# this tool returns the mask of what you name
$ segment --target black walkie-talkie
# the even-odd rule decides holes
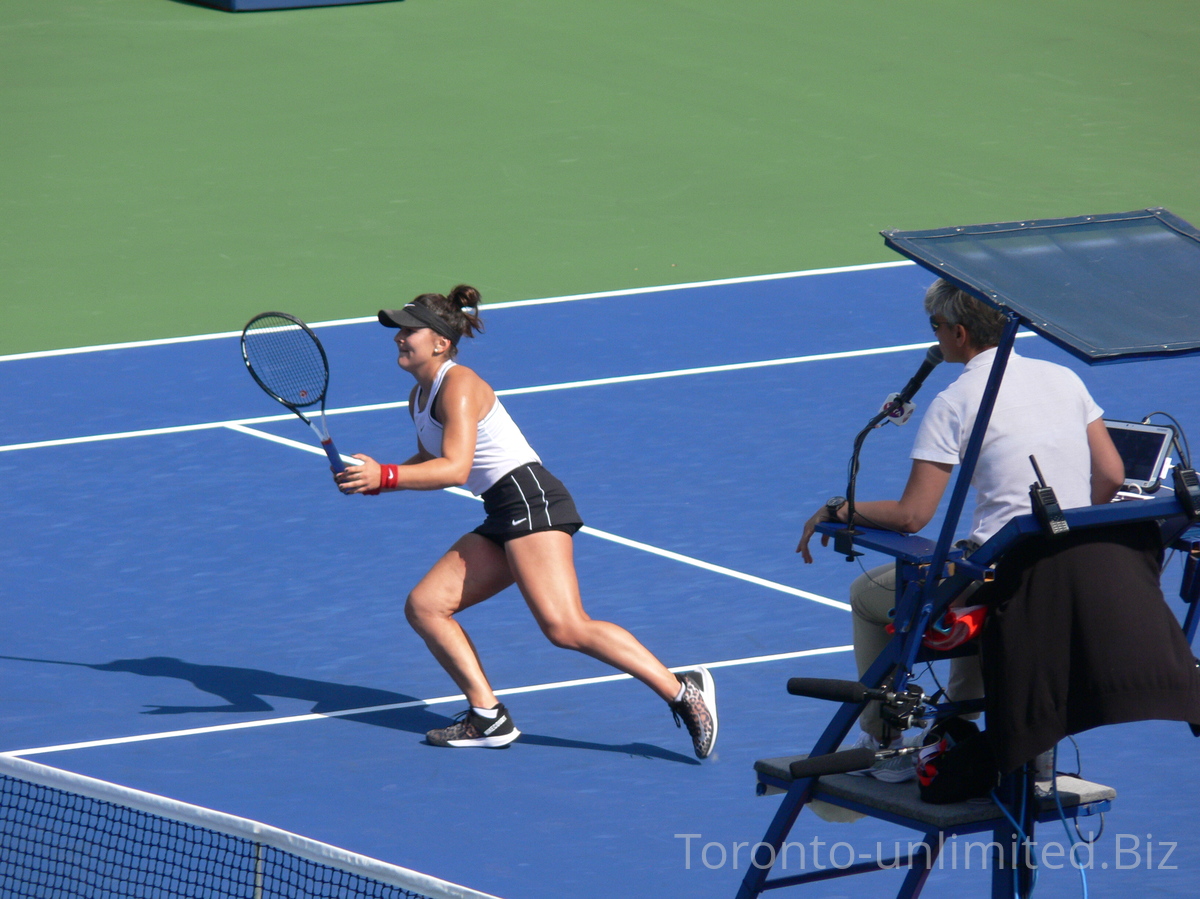
[[[1029,458],[1038,481],[1030,486],[1030,494],[1032,509],[1047,536],[1054,537],[1067,533],[1069,528],[1053,490],[1046,482],[1036,460],[1032,454]]]
[[[1173,469],[1175,494],[1181,506],[1190,519],[1194,521],[1200,518],[1200,478],[1195,470],[1180,465]]]

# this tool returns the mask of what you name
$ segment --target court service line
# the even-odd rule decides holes
[[[911,260],[894,261],[733,278],[570,295],[556,297],[489,303],[484,303],[483,312],[495,310],[594,299],[598,299],[711,287],[874,270],[915,265]],[[143,348],[240,337],[241,330],[168,338],[164,338],[1,355],[0,362],[25,360],[115,350]],[[309,323],[312,328],[332,327],[376,322],[374,315]]]
[[[241,419],[162,427],[69,438],[63,438],[0,446],[0,452],[37,449],[105,441],[167,435],[225,428],[234,429],[244,425],[259,424],[296,420],[295,414],[285,413]],[[340,408],[327,411],[326,415],[338,415],[406,407],[408,401],[400,401]]]
[[[498,396],[516,396],[548,392],[744,370],[899,353],[927,349],[931,343],[927,342],[845,351],[680,369],[496,390]],[[0,446],[0,453],[140,437],[165,435],[290,420],[294,417],[290,412],[266,416],[183,425],[38,441]],[[329,409],[326,414],[331,416],[408,407],[407,401],[387,402]],[[1033,332],[1020,332],[1017,337],[1034,336]]]
[[[703,560],[658,547],[585,525],[580,529],[581,533],[701,569],[733,578],[846,611],[852,610],[849,604]],[[239,425],[230,425],[228,429],[321,456],[325,452],[318,447]],[[480,498],[462,488],[450,487],[444,488],[445,492],[481,502]],[[350,464],[356,464],[356,460],[343,455],[343,460]]]
[[[3,757],[21,757],[65,751],[78,750],[271,726],[301,723],[326,719],[348,717],[465,701],[466,697],[462,694],[452,695],[321,713],[312,713],[203,727],[70,743],[0,752]],[[713,669],[796,659],[852,651],[852,645],[837,646],[706,663],[705,667]],[[633,679],[629,674],[618,674],[499,689],[495,691],[497,696],[503,696],[532,693],[600,684]],[[697,665],[670,667],[671,672],[683,672],[694,670]]]
[[[658,547],[585,525],[580,529],[581,533],[708,571],[730,577],[846,611],[851,608],[849,604],[796,588]],[[229,425],[231,430],[320,456],[324,455],[323,450],[311,445],[239,425]],[[483,500],[463,488],[448,487],[445,492],[477,501]],[[354,464],[356,460],[343,456],[347,463]]]
[[[846,611],[851,611],[851,606],[846,603],[711,563],[675,552],[656,547],[584,525],[579,531],[627,547],[633,548],[701,569],[720,574]]]

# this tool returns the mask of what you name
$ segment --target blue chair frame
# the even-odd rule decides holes
[[[1015,518],[965,561],[952,544],[1019,326],[1028,327],[1091,364],[1200,353],[1200,231],[1161,208],[1130,213],[911,232],[883,232],[888,245],[1005,313],[1007,321],[937,540],[860,527],[826,524],[818,529],[834,538],[835,548],[846,554],[854,545],[895,557],[897,572],[896,635],[860,681],[872,689],[889,682],[896,693],[905,689],[916,665],[930,656],[922,647],[922,636],[971,582],[988,579],[991,567],[1015,544],[1043,528],[1032,514]],[[1038,260],[1022,273],[1022,254],[1001,258],[1015,240],[1019,249],[1043,237],[1063,256],[1071,255],[1058,242],[1078,234],[1090,238],[1103,233],[1114,247],[1104,263],[1129,278],[1113,290],[1132,290],[1142,272],[1151,271],[1177,284],[1192,284],[1191,291],[1168,299],[1175,307],[1162,317],[1161,333],[1145,329],[1121,346],[1103,345],[1089,319],[1095,312],[1090,296],[1078,296],[1073,306],[1055,294],[1046,315],[1043,297],[1021,293],[1046,275]],[[1027,768],[1003,779],[998,797],[1010,811],[963,827],[931,828],[926,822],[843,799],[835,804],[921,831],[930,850],[887,861],[910,868],[897,896],[903,899],[918,896],[947,835],[989,831],[1002,847],[1016,840],[1032,840],[1038,821],[1059,819],[1058,808],[1049,813],[1033,801],[1033,772]],[[1177,527],[1169,542],[1187,553],[1180,596],[1190,606],[1182,628],[1191,644],[1200,618],[1200,528],[1190,527],[1196,497],[1170,496],[1065,511],[1071,529],[1150,520],[1173,522]],[[771,878],[774,863],[801,811],[820,792],[819,777],[786,778],[759,770],[759,788],[787,792],[759,844],[737,895],[739,899],[753,899],[765,891],[878,870],[878,860],[845,868]],[[812,758],[837,751],[865,706],[865,702],[842,703],[808,754]],[[1032,893],[1032,870],[1019,862],[993,869],[992,896],[997,899]],[[1108,800],[1076,804],[1060,813],[1070,818],[1107,810]],[[963,712],[962,704],[940,703],[931,711],[937,717]],[[1188,311],[1186,329],[1180,326],[1179,306]],[[960,251],[962,242],[973,242],[966,254]],[[973,259],[986,259],[976,272]],[[1008,279],[1006,265],[1018,271]]]

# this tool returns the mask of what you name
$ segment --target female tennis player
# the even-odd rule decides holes
[[[485,522],[458,540],[410,592],[405,608],[407,619],[471,704],[451,726],[427,732],[430,744],[453,747],[501,747],[513,742],[520,734],[490,686],[473,644],[454,615],[516,584],[544,634],[554,645],[585,653],[639,679],[667,701],[677,724],[686,724],[697,757],[706,758],[712,751],[718,729],[713,678],[703,667],[675,676],[628,631],[615,624],[590,618],[582,606],[573,559],[573,535],[583,525],[569,492],[544,466],[489,385],[472,370],[454,362],[460,339],[482,331],[477,290],[461,284],[447,295],[423,294],[400,310],[382,310],[377,314],[382,325],[397,329],[398,365],[416,380],[408,401],[418,440],[418,452],[402,464],[383,464],[365,455],[334,478],[342,492],[369,494],[402,490],[431,490],[463,485],[484,500]]]

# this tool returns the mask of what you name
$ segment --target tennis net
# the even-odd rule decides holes
[[[9,756],[0,756],[0,896],[9,897],[92,899],[194,897],[198,899],[244,899],[377,897],[381,899],[496,899],[486,894],[259,823]]]

